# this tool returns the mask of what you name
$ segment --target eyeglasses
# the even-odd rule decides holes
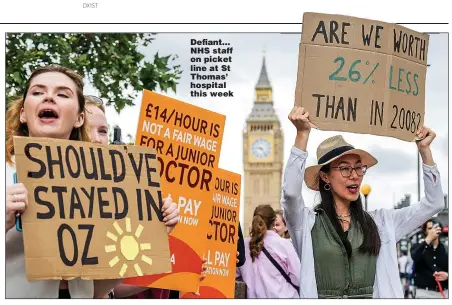
[[[88,98],[93,102],[100,105],[104,105],[104,103],[102,99],[96,96],[90,95],[85,95],[85,98]]]
[[[360,177],[364,176],[367,170],[367,166],[363,165],[363,166],[352,167],[350,166],[346,166],[330,167],[332,168],[336,168],[340,170],[341,175],[345,178],[351,177],[353,170],[355,170],[356,174]]]

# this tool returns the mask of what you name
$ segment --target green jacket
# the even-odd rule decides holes
[[[349,259],[344,245],[330,220],[323,209],[317,208],[317,213],[314,226],[311,233],[314,256],[315,273],[317,285],[318,294],[320,298],[372,298],[374,284],[376,271],[376,256],[360,253],[358,249],[363,240],[363,235],[357,222],[352,219],[347,237],[351,244],[352,248],[352,254]]]

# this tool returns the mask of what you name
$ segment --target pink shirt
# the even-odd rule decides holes
[[[249,246],[250,236],[244,239],[246,262],[242,267],[237,268],[237,277],[241,277],[247,286],[247,298],[299,298],[298,293],[292,285],[290,285],[262,251],[253,263],[252,261]],[[267,250],[289,276],[294,285],[299,286],[300,280],[300,261],[295,251],[293,244],[287,239],[281,238],[278,234],[273,231],[267,231],[264,240],[264,245]]]

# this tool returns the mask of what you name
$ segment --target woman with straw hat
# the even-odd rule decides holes
[[[306,149],[311,127],[309,120],[309,114],[304,108],[295,106],[288,116],[297,129],[297,135],[284,173],[282,206],[292,240],[301,261],[300,298],[404,298],[403,292],[400,282],[397,262],[396,243],[401,238],[414,230],[431,217],[443,209],[444,202],[439,171],[433,160],[430,145],[436,136],[433,131],[421,126],[416,135],[420,140],[416,142],[423,161],[423,169],[425,196],[420,202],[402,209],[381,209],[371,212],[364,211],[359,193],[360,186],[367,169],[377,164],[377,160],[368,152],[355,148],[340,136],[331,137],[322,142],[317,149],[318,164],[305,169],[307,154]],[[321,203],[313,209],[306,207],[303,200],[301,191],[303,179],[308,187],[320,192]]]

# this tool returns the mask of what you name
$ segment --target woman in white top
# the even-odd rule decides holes
[[[421,140],[416,142],[423,161],[425,196],[420,202],[402,209],[381,209],[368,213],[362,210],[359,188],[366,170],[377,163],[376,159],[365,151],[356,149],[339,136],[330,138],[321,143],[317,151],[318,165],[312,166],[305,170],[307,155],[306,149],[311,127],[308,114],[302,107],[295,107],[288,116],[297,129],[297,135],[284,173],[282,205],[292,240],[301,262],[300,298],[333,297],[359,297],[360,292],[365,297],[382,298],[404,298],[399,276],[397,261],[396,243],[406,234],[414,230],[444,207],[440,175],[432,157],[430,146],[436,134],[428,128],[421,127],[415,135]],[[313,210],[305,206],[301,192],[303,179],[309,188],[320,191],[322,203]],[[360,283],[353,281],[353,277],[371,278],[371,287],[359,287]],[[337,289],[325,290],[328,285]],[[361,273],[357,274],[355,267],[360,268]],[[323,270],[324,266],[330,266],[330,270]],[[344,274],[339,274],[334,270],[342,270]],[[336,280],[345,278],[346,282],[340,282]],[[369,265],[361,264],[368,261]]]
[[[59,66],[48,66],[40,68],[33,72],[27,82],[23,99],[13,102],[8,109],[6,117],[6,131],[7,135],[6,148],[7,173],[15,172],[13,136],[45,137],[59,139],[66,139],[82,141],[89,141],[84,124],[85,115],[84,111],[85,99],[83,92],[83,78],[72,70]],[[22,183],[14,184],[12,175],[8,175],[6,181],[6,233],[5,237],[6,281],[6,298],[67,298],[84,298],[103,297],[122,280],[106,280],[94,281],[77,278],[69,281],[52,280],[28,281],[25,271],[23,235],[14,228],[16,216],[26,210],[28,203],[28,192]],[[168,217],[166,224],[171,228],[178,222],[178,215],[176,211]],[[165,212],[176,210],[176,204],[167,201],[166,206],[170,207]]]

